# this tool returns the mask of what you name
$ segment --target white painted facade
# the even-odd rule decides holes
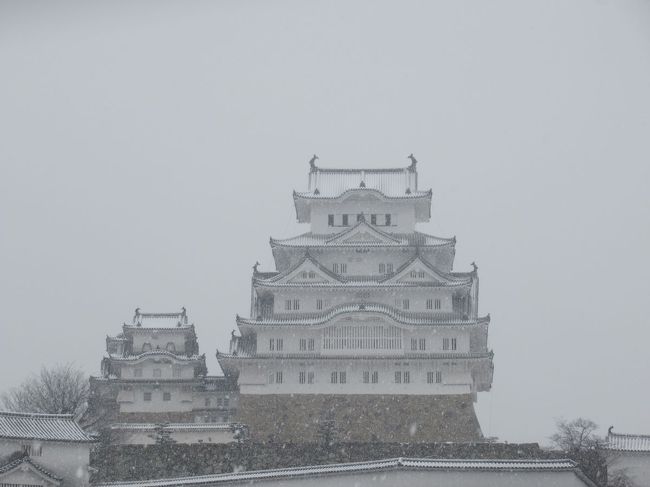
[[[650,435],[631,434],[615,433],[611,427],[608,432],[607,441],[607,455],[608,477],[611,479],[620,474],[624,475],[633,482],[633,487],[650,487]]]
[[[430,236],[416,231],[416,225],[430,219],[431,191],[418,191],[415,164],[407,168],[383,170],[327,170],[312,166],[307,193],[293,193],[298,221],[311,224],[309,233],[285,240],[271,240],[277,272],[259,272],[254,269],[250,318],[236,318],[241,336],[233,336],[229,352],[216,355],[226,375],[237,376],[241,394],[473,394],[490,389],[492,378],[492,354],[487,347],[489,317],[478,317],[478,276],[476,271],[452,272],[455,240]]]
[[[222,444],[237,441],[237,437],[241,432],[241,425],[227,423],[167,424],[161,427],[157,425],[125,423],[112,425],[111,430],[114,441],[120,444],[139,445],[151,445],[156,443],[156,436],[163,430],[173,442],[183,444],[192,444],[201,443]]]

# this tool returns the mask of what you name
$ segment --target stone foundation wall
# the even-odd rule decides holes
[[[482,440],[482,435],[470,395],[419,396],[413,395],[315,395],[241,395],[236,421],[248,425],[251,441],[311,442],[326,441],[363,442],[377,441],[384,442],[441,442],[445,441],[468,442]]]
[[[537,444],[469,443],[463,444],[405,443],[349,443],[325,445],[321,443],[310,444],[251,443],[250,442],[225,444],[177,444],[140,446],[130,445],[100,445],[92,452],[90,465],[96,470],[91,479],[93,483],[116,481],[157,479],[231,472],[237,470],[254,470],[364,461],[400,457],[425,458],[484,458],[489,459],[552,458],[554,453],[541,450]]]

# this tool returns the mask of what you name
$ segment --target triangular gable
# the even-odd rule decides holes
[[[310,255],[306,255],[304,259],[301,261],[292,269],[283,274],[278,275],[270,280],[276,284],[307,284],[311,283],[324,284],[332,283],[331,284],[342,282],[337,276],[322,266],[315,260]]]
[[[406,264],[393,275],[384,281],[386,283],[407,283],[405,282],[424,283],[455,284],[460,281],[442,273],[436,269],[417,255],[411,261]]]
[[[343,245],[347,244],[388,245],[402,245],[401,241],[384,232],[381,231],[364,221],[361,221],[351,228],[346,230],[327,240],[327,244],[336,244]]]
[[[43,484],[53,486],[57,486],[61,484],[61,480],[30,459],[27,455],[9,464],[0,468],[0,483],[7,485],[39,485]]]

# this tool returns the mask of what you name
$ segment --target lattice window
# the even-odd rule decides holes
[[[402,333],[401,329],[394,327],[386,327],[379,325],[350,325],[346,326],[332,326],[325,328],[323,338],[323,350],[396,350],[402,348]]]

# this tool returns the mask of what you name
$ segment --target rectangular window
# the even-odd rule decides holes
[[[377,371],[373,371],[372,376],[372,383],[376,384],[377,382],[378,384],[378,373]]]
[[[339,381],[341,384],[345,384],[346,382],[346,373],[345,371],[341,371],[340,373],[339,371]]]
[[[175,378],[179,378],[181,377],[182,369],[180,366],[173,366],[172,369],[172,376]]]
[[[392,263],[388,263],[387,265],[386,263],[386,269],[388,274],[394,273],[393,272],[393,265]]]
[[[339,264],[337,263],[333,263],[333,272],[337,274],[339,273]]]
[[[415,338],[411,338],[411,350],[417,350],[417,339]]]
[[[347,273],[347,264],[343,263],[341,265],[341,272],[342,274]]]
[[[412,278],[416,278],[417,276],[417,271],[413,270],[411,271],[410,272],[410,277]]]
[[[161,369],[155,368],[157,369],[153,369],[153,377],[156,378],[160,378],[161,376]]]
[[[449,338],[443,338],[443,350],[449,350]]]
[[[299,299],[294,299],[293,302],[293,310],[299,310],[300,308],[300,303]]]
[[[274,374],[271,372],[268,377],[268,382],[269,384],[273,384],[275,381],[275,374]]]
[[[435,302],[435,308],[436,310],[440,310],[441,308],[441,301],[440,299],[436,299]]]
[[[229,406],[229,397],[225,397],[223,401],[223,404],[225,408],[228,408]]]
[[[306,351],[307,347],[307,340],[303,338],[299,340],[299,350],[302,351]]]
[[[362,213],[358,214],[357,215],[357,222],[361,222],[363,218],[364,218]]]
[[[423,351],[426,350],[426,339],[424,338],[420,338],[418,341],[419,346],[419,350]]]
[[[291,310],[292,308],[292,301],[290,300],[286,300],[285,303],[285,310]]]
[[[379,266],[379,273],[381,274],[385,274],[386,270],[386,265],[384,263],[380,263]]]
[[[333,214],[329,214],[328,217],[328,226],[333,227],[334,225],[334,216]]]
[[[308,351],[314,351],[315,340],[313,338],[309,338],[311,339],[308,339]]]
[[[308,372],[307,378],[308,384],[313,384],[314,382],[314,372]]]
[[[134,377],[139,378],[143,377],[143,369],[140,367],[138,367],[134,369]]]
[[[283,340],[282,338],[278,338],[276,341],[276,347],[277,351],[282,351],[283,349]]]
[[[152,393],[150,392],[145,392],[144,391],[143,396],[144,401],[148,402],[152,400]]]
[[[433,309],[433,299],[427,299],[426,302],[426,309],[429,310]]]
[[[371,224],[373,225],[377,225],[377,215],[375,214],[371,214]]]
[[[323,300],[321,299],[317,299],[316,304],[317,311],[318,310],[322,310],[323,308]]]
[[[434,383],[434,372],[429,371],[428,373],[427,371],[427,383],[430,384]]]
[[[274,351],[275,349],[275,340],[274,338],[270,338],[269,341],[269,349],[270,351]]]
[[[363,383],[367,384],[368,383],[370,382],[370,375],[369,371],[364,371],[363,374]]]
[[[408,299],[404,299],[402,303],[402,305],[403,309],[408,310],[409,310],[410,306],[410,303]]]
[[[348,216],[347,214],[343,214],[342,217],[342,224],[343,226],[347,226],[349,225],[348,220]]]
[[[306,372],[304,371],[300,371],[299,374],[299,384],[305,384],[306,380]]]
[[[403,374],[403,383],[410,383],[410,371],[404,371]]]
[[[442,372],[440,371],[436,371],[436,383],[442,383]]]
[[[418,278],[424,278],[425,276],[425,272],[423,270],[419,270],[418,273]]]
[[[163,392],[163,401],[170,401],[171,399],[171,393],[169,392]]]
[[[385,225],[387,226],[391,226],[391,214],[386,214],[385,217]]]
[[[276,382],[277,384],[281,384],[283,381],[283,372],[281,371],[276,371],[276,378],[275,376]]]
[[[331,375],[331,383],[334,384],[338,383],[338,373],[336,372],[332,372]]]
[[[402,376],[401,371],[396,371],[395,374],[395,382],[396,384],[400,384],[402,381]]]
[[[457,340],[456,338],[452,338],[451,341],[451,349],[453,350],[457,350]]]

